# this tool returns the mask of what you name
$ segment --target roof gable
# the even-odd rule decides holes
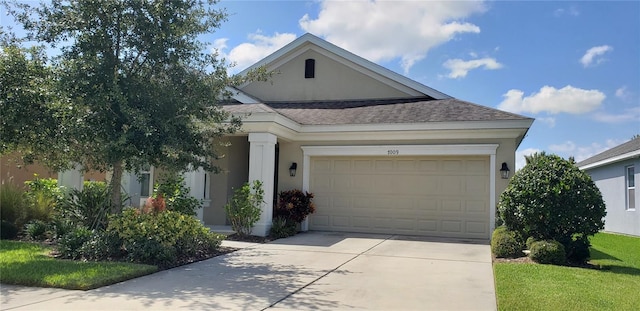
[[[435,99],[445,99],[449,96],[367,60],[319,38],[307,33],[270,55],[240,73],[244,75],[250,71],[261,66],[266,66],[269,71],[273,71],[272,81],[266,82],[252,82],[237,87],[242,91],[264,101],[295,101],[388,98],[409,97],[429,97]],[[320,76],[315,79],[304,79],[304,61],[309,58],[318,59],[316,63],[317,71]]]

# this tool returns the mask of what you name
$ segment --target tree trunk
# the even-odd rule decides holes
[[[122,161],[117,161],[113,166],[112,175],[110,183],[110,189],[111,207],[112,213],[120,213],[122,210],[121,186],[121,182],[123,171],[123,165]]]

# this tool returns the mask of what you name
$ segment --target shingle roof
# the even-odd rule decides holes
[[[522,120],[527,120],[531,118],[451,98],[447,99],[435,100],[428,98],[406,98],[403,99],[363,100],[341,101],[304,102],[277,102],[264,104],[277,112],[303,125],[331,125],[354,124],[379,124],[466,121]],[[240,109],[251,109],[247,107],[235,107],[225,106],[232,112],[236,112]],[[233,105],[237,106],[255,106],[253,105]]]
[[[640,150],[640,137],[636,137],[636,138],[610,149],[586,159],[576,164],[579,168],[591,164],[602,161],[619,156],[635,151]]]

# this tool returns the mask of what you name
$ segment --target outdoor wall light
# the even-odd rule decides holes
[[[297,163],[295,162],[293,162],[289,168],[289,172],[291,177],[295,177],[297,168]]]
[[[502,180],[503,179],[507,179],[509,178],[510,170],[508,167],[506,162],[503,162],[500,171]]]

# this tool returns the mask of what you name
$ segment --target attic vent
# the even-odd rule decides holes
[[[305,62],[305,78],[314,78],[315,76],[315,59],[306,59]]]

